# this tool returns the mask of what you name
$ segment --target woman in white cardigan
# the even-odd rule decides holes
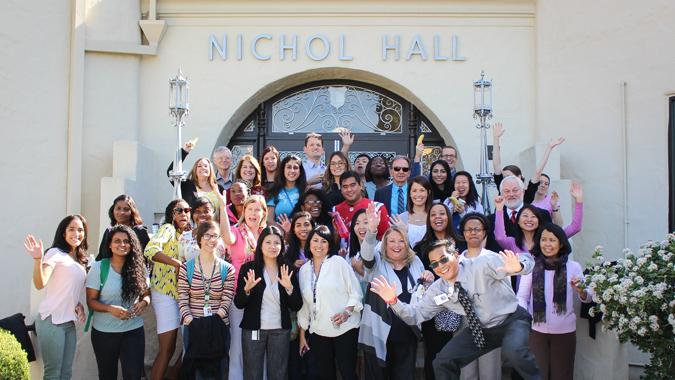
[[[399,319],[376,294],[367,291],[358,343],[364,350],[366,369],[366,379],[411,379],[415,377],[415,365],[417,345],[420,334],[419,328],[409,326]],[[376,277],[383,276],[391,283],[395,283],[399,300],[409,304],[417,292],[417,284],[434,282],[434,275],[425,269],[421,261],[410,247],[405,229],[392,225],[384,234],[381,243],[376,240],[377,229],[380,218],[373,205],[369,205],[366,211],[368,231],[361,246],[361,256],[365,269],[365,280],[369,282]]]
[[[349,263],[337,254],[336,240],[328,227],[319,224],[308,236],[305,254],[309,260],[299,270],[299,284],[304,304],[297,315],[300,332],[300,355],[308,354],[309,379],[336,379],[335,361],[343,380],[358,379],[356,372],[356,356],[358,335],[362,305],[362,293],[360,285]]]

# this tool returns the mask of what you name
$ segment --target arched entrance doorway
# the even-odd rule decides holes
[[[266,145],[274,145],[284,155],[294,153],[303,156],[304,136],[310,132],[323,134],[326,157],[336,150],[340,150],[339,128],[346,128],[356,135],[349,157],[352,162],[358,154],[365,153],[369,155],[382,154],[390,159],[399,154],[414,156],[417,138],[424,133],[427,151],[424,157],[422,171],[432,162],[440,157],[440,148],[447,144],[432,122],[412,103],[387,89],[371,84],[353,80],[335,79],[309,82],[287,89],[259,103],[255,111],[250,113],[238,127],[227,145],[233,151],[234,163],[243,154],[251,153],[258,157]]]

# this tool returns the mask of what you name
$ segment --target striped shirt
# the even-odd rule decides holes
[[[191,316],[194,318],[204,317],[205,295],[205,281],[199,269],[199,264],[195,261],[195,268],[192,278],[191,285],[187,279],[187,270],[186,263],[182,264],[178,277],[178,301],[181,318],[181,323],[184,324],[187,316]],[[210,280],[210,294],[209,305],[214,316],[218,312],[225,316],[222,321],[229,325],[229,309],[234,295],[235,269],[231,264],[225,262],[227,269],[225,281],[222,280],[220,266],[220,258],[216,263],[214,272]]]

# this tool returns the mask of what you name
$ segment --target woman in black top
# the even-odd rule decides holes
[[[122,194],[115,198],[111,206],[108,211],[108,215],[110,219],[110,226],[104,232],[100,245],[96,262],[104,258],[109,258],[110,252],[105,245],[110,236],[112,227],[118,224],[125,225],[132,229],[139,241],[142,253],[149,241],[149,237],[146,226],[144,226],[140,213],[132,197],[126,194]]]
[[[260,235],[254,256],[254,260],[243,265],[240,270],[234,304],[245,312],[240,326],[242,330],[242,345],[244,368],[244,379],[263,380],[263,363],[266,359],[268,380],[287,379],[288,354],[291,324],[290,310],[298,311],[303,306],[297,277],[284,261],[283,253],[285,248],[283,233],[276,225],[264,228]]]
[[[323,190],[326,194],[329,203],[327,206],[330,210],[334,206],[344,201],[344,197],[342,196],[339,184],[340,182],[340,176],[346,171],[352,170],[348,159],[346,155],[340,151],[336,151],[330,155],[329,160],[323,179]]]
[[[451,171],[449,166],[446,161],[441,159],[433,162],[430,167],[429,177],[428,178],[432,188],[432,192],[433,200],[442,202],[451,195],[454,189],[453,179],[451,175]]]

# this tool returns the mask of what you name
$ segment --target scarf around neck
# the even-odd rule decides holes
[[[535,257],[535,264],[532,276],[533,315],[534,323],[546,323],[546,317],[545,280],[545,270],[554,270],[553,287],[553,298],[555,313],[560,315],[566,312],[567,280],[567,271],[566,265],[569,255],[565,255],[552,260],[548,260],[541,254]]]

